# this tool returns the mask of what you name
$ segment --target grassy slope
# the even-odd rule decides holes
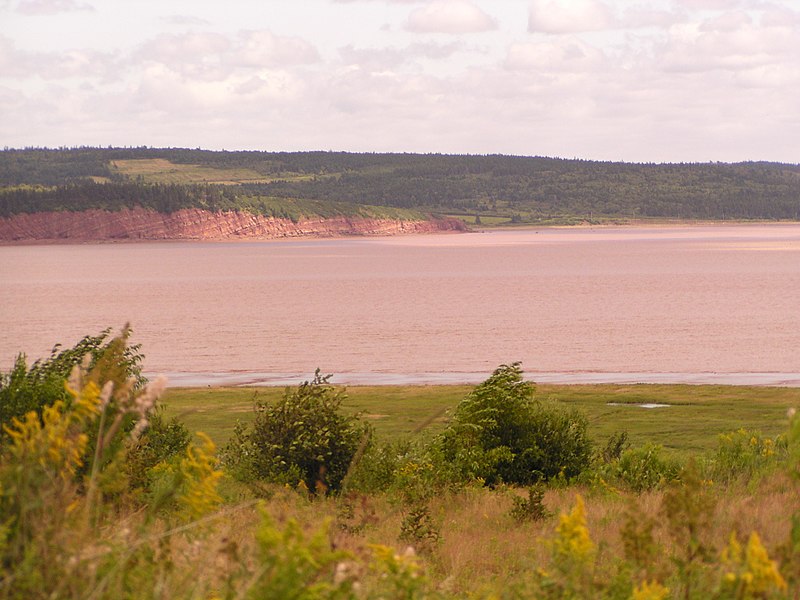
[[[216,168],[209,166],[174,163],[165,159],[133,159],[110,161],[110,167],[112,171],[135,179],[140,178],[150,183],[187,184],[203,183],[226,184],[232,184],[248,182],[267,182],[271,180],[253,170],[244,168]]]
[[[665,385],[538,385],[537,398],[553,399],[578,408],[588,417],[591,437],[601,444],[614,432],[628,430],[632,444],[638,446],[650,442],[660,444],[678,454],[684,455],[715,448],[718,434],[744,428],[759,430],[772,437],[785,429],[787,407],[800,406],[800,389],[756,387]],[[395,440],[414,434],[422,427],[422,435],[431,435],[441,429],[447,418],[446,411],[455,407],[472,386],[356,386],[347,389],[346,409],[362,413],[374,426],[379,437],[385,440]],[[169,415],[179,415],[191,430],[207,432],[218,444],[227,440],[237,419],[247,422],[252,418],[253,397],[267,401],[280,397],[282,388],[174,388],[167,391],[164,400]],[[644,409],[635,405],[646,403],[671,404],[666,408]],[[609,402],[622,403],[631,406],[608,406]]]
[[[339,173],[312,174],[293,172],[283,172],[268,176],[246,167],[214,167],[206,165],[178,163],[161,158],[151,159],[124,159],[110,161],[109,167],[112,172],[134,179],[140,179],[148,183],[179,184],[205,184],[232,185],[248,183],[267,183],[278,180],[291,181],[300,181],[314,179],[324,179],[336,177]],[[364,170],[370,174],[376,170]]]

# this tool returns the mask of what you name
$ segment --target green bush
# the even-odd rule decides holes
[[[388,491],[397,481],[398,475],[403,466],[422,453],[418,447],[407,441],[402,441],[390,443],[381,442],[371,437],[358,464],[353,465],[348,482],[348,489],[365,493],[378,493]]]
[[[675,479],[682,468],[679,462],[664,457],[662,446],[647,443],[644,447],[629,449],[623,452],[618,461],[612,465],[612,473],[616,479],[635,492],[639,493],[657,488]]]
[[[119,337],[111,338],[111,329],[107,329],[95,336],[85,336],[73,348],[62,349],[59,343],[52,350],[48,358],[35,361],[29,368],[25,354],[18,354],[12,369],[7,373],[0,373],[0,426],[10,424],[13,418],[20,418],[31,410],[41,414],[43,407],[52,405],[57,401],[70,401],[64,384],[74,367],[82,363],[87,355],[91,358],[87,367],[102,381],[134,378],[134,392],[142,389],[147,382],[143,376],[141,366],[143,358],[139,345],[127,345],[131,331],[130,327],[126,326]],[[116,354],[116,346],[122,346],[121,354],[103,362],[103,357],[110,353]],[[119,373],[109,373],[112,369]]]
[[[786,438],[780,437],[773,439],[763,436],[760,432],[743,429],[724,434],[718,435],[718,446],[712,460],[712,467],[711,471],[713,479],[721,481],[728,481],[740,477],[751,477],[778,463],[779,459],[784,459],[788,455]]]
[[[174,417],[167,419],[163,416],[163,407],[157,405],[149,418],[149,424],[143,435],[128,445],[126,456],[126,471],[131,489],[145,489],[149,487],[151,476],[151,469],[155,466],[185,453],[191,441],[191,434],[184,424]]]
[[[103,492],[108,494],[145,489],[149,486],[149,471],[157,464],[185,452],[191,437],[184,425],[175,419],[165,420],[153,394],[143,395],[147,382],[141,371],[143,356],[138,345],[128,345],[131,328],[126,325],[118,336],[111,338],[110,328],[95,336],[86,336],[72,348],[61,350],[57,344],[48,359],[35,362],[28,368],[24,355],[19,355],[11,372],[0,375],[0,423],[3,427],[1,440],[6,444],[10,430],[15,429],[14,423],[27,420],[26,414],[34,414],[42,421],[48,409],[58,404],[69,411],[75,401],[74,394],[68,390],[66,383],[74,377],[73,372],[78,366],[83,378],[99,386],[109,382],[108,395],[99,413],[91,416],[86,425],[86,442],[82,447],[83,454],[73,473],[76,480],[90,476],[89,469],[96,463],[95,469],[111,473],[111,464],[118,466],[113,479]],[[150,402],[147,407],[137,405],[137,399],[148,397]],[[152,387],[160,389],[164,382],[157,381]]]
[[[361,423],[358,416],[344,414],[339,408],[346,395],[328,383],[330,375],[322,377],[318,369],[312,382],[305,382],[294,390],[287,388],[281,400],[274,404],[256,402],[253,427],[238,426],[224,453],[224,458],[232,474],[243,480],[257,479],[296,486],[302,481],[310,491],[338,492],[360,446],[367,443],[371,433],[367,425]]]
[[[512,498],[512,507],[510,510],[510,515],[516,522],[521,523],[532,521],[536,522],[547,519],[551,514],[544,504],[544,498],[545,488],[541,483],[533,486],[529,486],[527,490],[527,498],[522,497],[515,495]]]
[[[591,444],[586,433],[587,425],[585,417],[575,410],[566,409],[554,402],[542,402],[534,399],[534,384],[524,381],[519,363],[499,366],[489,379],[479,385],[458,405],[452,422],[439,440],[442,460],[453,468],[459,477],[470,479],[481,478],[488,484],[505,483],[528,485],[559,476],[575,477],[591,463]]]

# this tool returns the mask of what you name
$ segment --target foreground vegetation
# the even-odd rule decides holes
[[[349,398],[320,374],[306,384],[280,392],[270,390],[252,402],[229,391],[218,392],[241,405],[227,419],[248,415],[247,424],[215,432],[221,449],[206,435],[190,436],[183,423],[223,417],[222,407],[169,419],[205,397],[198,391],[170,391],[170,414],[160,409],[161,382],[145,383],[139,374],[141,354],[127,345],[127,332],[113,340],[106,332],[30,366],[20,357],[11,373],[0,374],[0,400],[5,408],[0,451],[0,598],[790,598],[800,595],[800,416],[784,408],[797,402],[797,391],[660,387],[574,390],[568,401],[552,400],[523,378],[519,365],[502,365],[481,386],[433,390],[440,404],[426,402],[420,390],[396,390],[396,407],[386,403],[387,421],[404,422],[400,398],[412,396],[408,435],[387,440],[377,428],[385,419],[367,418],[356,407],[378,407],[375,389],[352,390]],[[708,445],[697,430],[689,441],[677,441],[671,454],[651,442],[634,419],[610,434],[602,410],[610,397],[636,402],[683,396],[698,421],[735,426]],[[751,415],[770,427],[769,433],[737,427],[730,407],[747,399],[753,393]],[[623,415],[655,413],[631,406],[607,407]]]
[[[617,163],[536,157],[391,154],[355,154],[340,152],[217,152],[183,149],[129,148],[79,148],[71,149],[8,149],[0,152],[0,216],[47,210],[119,209],[138,205],[168,213],[188,206],[216,210],[243,210],[290,218],[315,215],[388,214],[434,214],[458,216],[469,223],[484,226],[529,223],[553,224],[612,221],[631,218],[800,220],[800,165],[772,163],[646,164]]]

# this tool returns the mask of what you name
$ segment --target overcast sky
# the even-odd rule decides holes
[[[653,162],[768,160],[800,163],[800,0],[0,0],[0,146],[171,146],[222,149],[386,151],[517,154]]]

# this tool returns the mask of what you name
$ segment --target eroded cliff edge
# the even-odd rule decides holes
[[[273,239],[295,237],[328,237],[358,235],[369,236],[461,231],[466,229],[462,221],[455,219],[407,220],[354,217],[311,218],[295,221],[238,211],[224,212],[212,212],[200,209],[183,209],[170,214],[139,208],[116,211],[92,210],[77,212],[61,211],[17,214],[6,218],[0,217],[0,241],[7,243],[31,241],[79,241],[83,242],[121,240],[217,240],[249,238]]]

